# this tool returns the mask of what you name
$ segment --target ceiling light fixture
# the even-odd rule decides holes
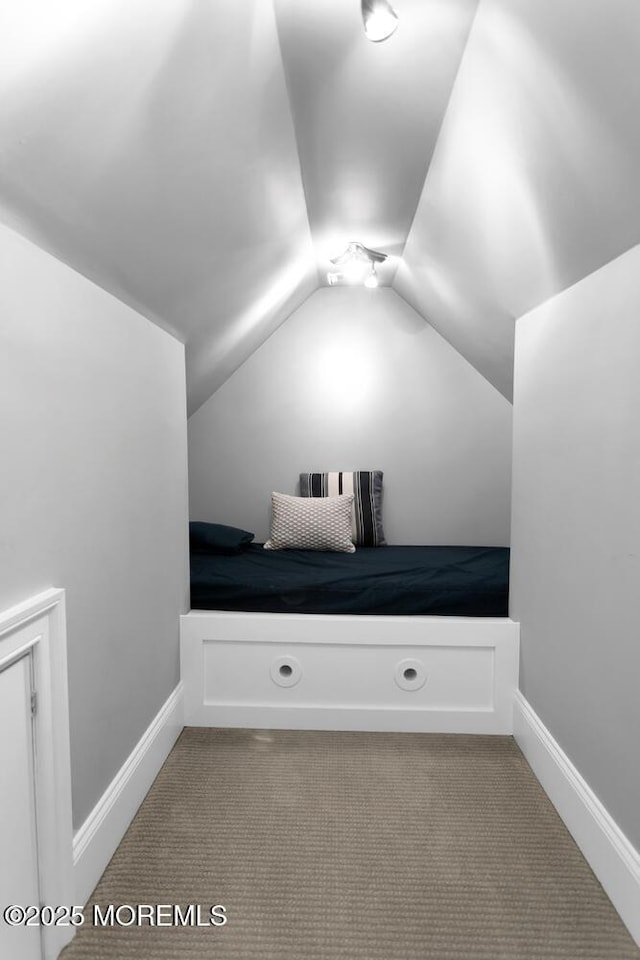
[[[375,264],[384,262],[387,258],[386,254],[365,247],[362,243],[353,241],[349,243],[345,251],[336,258],[331,259],[331,263],[341,267],[343,272],[331,272],[327,274],[328,283],[333,286],[342,280],[354,284],[363,284],[370,289],[378,286],[378,279]]]
[[[364,286],[368,288],[374,288],[378,287],[378,279],[374,263],[371,263],[370,267],[370,271],[364,281]]]
[[[398,24],[398,17],[388,0],[361,0],[361,7],[365,36],[372,42],[380,42],[389,38],[396,31]]]

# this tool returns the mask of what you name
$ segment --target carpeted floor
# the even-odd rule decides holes
[[[87,921],[61,957],[65,960],[411,960],[640,960],[638,950],[510,737],[229,730],[187,728],[181,736],[106,871],[86,911]],[[92,926],[91,911],[93,905],[179,904],[184,913],[189,904],[201,905],[201,923],[208,922],[210,905],[223,904],[229,921],[223,926]],[[132,914],[125,908],[119,915],[126,923]]]

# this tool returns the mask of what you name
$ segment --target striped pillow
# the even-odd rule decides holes
[[[357,471],[351,472],[308,473],[300,474],[300,492],[302,497],[322,497],[354,494],[352,522],[353,538],[356,545],[367,546],[386,546],[382,521],[382,491],[383,471]]]

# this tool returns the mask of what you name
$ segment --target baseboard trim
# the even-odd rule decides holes
[[[640,855],[621,830],[522,694],[518,690],[514,703],[514,737],[528,762],[635,941],[640,945]]]
[[[85,821],[75,834],[73,840],[75,904],[86,903],[181,731],[183,727],[184,708],[182,683],[179,683],[160,710]]]
[[[204,704],[195,716],[187,714],[186,723],[191,726],[269,729],[392,732],[454,733],[459,734],[508,735],[512,733],[511,717],[493,710],[396,709],[384,706],[369,708],[364,707],[312,706],[299,705],[288,707],[265,704],[257,706],[231,703]]]

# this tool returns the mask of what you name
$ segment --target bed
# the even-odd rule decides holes
[[[332,554],[303,550],[264,551],[260,544],[250,544],[232,557],[193,552],[191,559],[191,611],[181,618],[181,664],[186,724],[209,726],[511,734],[512,706],[518,679],[519,625],[507,616],[509,550],[495,547],[359,547],[354,554]]]
[[[416,615],[482,617],[504,617],[508,615],[509,549],[496,547],[454,546],[407,546],[359,547],[354,554],[299,550],[265,551],[261,544],[252,544],[234,556],[194,551],[191,556],[191,609],[235,610],[252,612],[367,615]]]

